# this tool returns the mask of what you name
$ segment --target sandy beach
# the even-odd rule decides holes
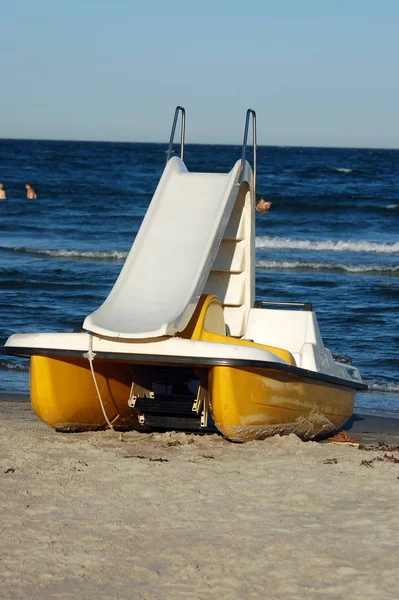
[[[398,509],[399,475],[398,451],[363,450],[356,446],[301,441],[293,435],[244,444],[233,444],[216,435],[202,436],[179,433],[151,434],[102,432],[60,435],[36,419],[28,402],[13,402],[11,397],[0,397],[1,527],[0,593],[2,599],[98,598],[173,599],[178,598],[217,599],[267,598],[396,599],[399,593],[399,513]],[[361,440],[377,447],[379,432]],[[392,431],[383,441],[398,442],[397,431]]]

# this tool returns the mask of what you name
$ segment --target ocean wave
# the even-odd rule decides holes
[[[256,248],[263,249],[293,249],[311,251],[356,252],[394,254],[399,253],[399,242],[389,242],[383,243],[362,241],[340,240],[336,241],[328,240],[298,240],[290,238],[285,238],[262,236],[257,236],[255,242]],[[0,250],[30,255],[79,260],[114,261],[124,261],[128,255],[128,252],[115,250],[105,251],[86,251],[59,249],[39,249],[23,247],[16,247],[0,246]]]
[[[256,248],[285,249],[294,249],[316,251],[353,252],[385,253],[388,254],[399,253],[399,242],[389,242],[383,243],[363,241],[339,240],[335,241],[331,240],[298,240],[290,238],[285,238],[262,236],[256,236]]]
[[[67,250],[63,249],[55,250],[38,249],[19,247],[0,247],[0,250],[6,250],[14,252],[32,255],[45,256],[56,258],[62,258],[80,260],[121,261],[126,259],[128,252],[116,251],[83,251]]]
[[[389,204],[391,205],[387,205],[386,208],[386,209],[390,209],[390,210],[398,208],[399,205],[397,204]]]
[[[22,371],[27,372],[25,371],[29,371],[29,363],[25,364],[18,363],[14,363],[6,360],[0,359],[0,369],[9,370]]]
[[[360,265],[319,262],[286,261],[272,260],[270,261],[262,260],[256,262],[256,267],[260,269],[270,269],[303,270],[325,270],[350,273],[387,274],[399,274],[399,265]]]
[[[382,380],[365,380],[364,382],[368,385],[369,391],[379,391],[393,393],[399,392],[399,382],[393,382]]]
[[[350,173],[354,170],[350,168],[336,168],[333,170],[335,170],[342,173]]]

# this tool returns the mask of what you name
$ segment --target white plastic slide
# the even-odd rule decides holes
[[[239,189],[237,182],[241,161],[237,161],[233,169],[227,174],[189,173],[180,158],[174,157],[168,161],[145,217],[117,281],[104,303],[94,312],[86,317],[83,328],[100,336],[129,339],[142,338],[155,338],[167,335],[173,335],[184,329],[191,317],[200,297],[234,206]]]

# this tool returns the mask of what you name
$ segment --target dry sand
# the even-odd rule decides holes
[[[399,595],[399,464],[384,459],[361,465],[362,461],[384,456],[384,452],[366,452],[355,447],[301,441],[293,435],[240,445],[229,443],[220,437],[186,435],[182,433],[152,434],[102,432],[77,434],[58,434],[36,419],[27,403],[0,402],[0,494],[1,528],[0,593],[1,599],[134,599],[283,599],[397,599]]]

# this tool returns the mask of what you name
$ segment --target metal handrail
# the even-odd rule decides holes
[[[299,302],[285,302],[271,301],[255,300],[254,307],[257,308],[263,308],[263,306],[268,306],[272,305],[281,306],[296,306],[301,307],[305,311],[311,311],[313,310],[312,303],[306,302],[303,303]]]
[[[256,118],[256,112],[252,109],[248,109],[246,113],[246,117],[244,133],[242,152],[241,159],[241,166],[238,178],[238,182],[242,183],[243,179],[244,169],[244,162],[246,159],[246,152],[247,148],[248,134],[250,118],[252,116],[253,149],[253,165],[254,187],[254,195],[256,200],[256,191],[257,169],[257,141]]]
[[[185,132],[186,113],[185,109],[181,106],[177,106],[175,110],[174,118],[170,137],[168,150],[167,152],[166,163],[168,162],[171,156],[173,148],[175,131],[179,114],[181,111],[181,136],[180,143],[181,147],[180,156],[181,160],[183,160],[184,154]]]

